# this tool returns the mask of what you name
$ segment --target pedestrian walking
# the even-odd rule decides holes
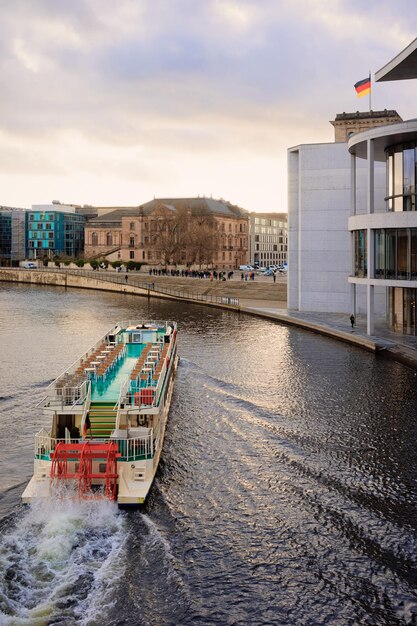
[[[276,280],[276,275],[274,271],[273,273],[273,281],[275,284]]]
[[[128,276],[126,273],[125,277],[125,281],[127,284],[128,280]]]
[[[354,328],[355,322],[355,317],[353,314],[350,316],[350,320],[352,329]]]

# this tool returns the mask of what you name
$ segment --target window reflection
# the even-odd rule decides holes
[[[375,278],[385,278],[385,233],[384,229],[376,229],[375,232]]]
[[[416,336],[417,332],[416,307],[417,299],[417,290],[413,288],[389,288],[389,325],[392,330],[399,333]]]
[[[388,148],[386,151],[386,207],[387,211],[416,211],[417,150],[417,143],[413,142]]]
[[[362,277],[362,278],[367,276],[367,230],[358,230],[354,232],[354,253],[355,265],[354,269],[356,277]]]
[[[387,229],[385,233],[385,256],[386,278],[389,279],[394,279],[396,276],[396,231],[393,229]]]
[[[374,254],[375,268],[375,278],[388,279],[417,280],[417,229],[407,228],[409,229],[375,229],[375,250]],[[357,248],[355,244],[355,256]]]

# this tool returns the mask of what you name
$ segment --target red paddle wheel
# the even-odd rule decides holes
[[[118,475],[117,470],[117,460],[120,456],[116,442],[98,443],[89,441],[82,443],[71,443],[59,442],[51,455],[52,459],[51,474],[52,481],[73,479],[78,481],[78,494],[81,499],[93,499],[99,497],[104,497],[115,500],[116,496]],[[92,486],[104,486],[104,496],[98,496],[92,491]],[[69,471],[69,461],[74,469]]]
[[[116,498],[117,484],[118,473],[117,472],[117,459],[120,455],[118,452],[118,447],[116,443],[114,443],[115,448],[111,449],[109,447],[108,451],[106,463],[105,494],[106,498],[114,500]]]

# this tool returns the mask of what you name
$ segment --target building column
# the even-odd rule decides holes
[[[367,214],[374,214],[374,141],[368,138],[367,143]],[[367,286],[367,335],[374,335],[374,286],[369,284]],[[374,278],[374,244],[373,231],[368,228],[367,231],[367,276],[368,280]]]
[[[351,154],[350,163],[351,185],[351,199],[350,197],[351,206],[350,215],[356,215],[356,186],[357,182],[356,175],[356,154]],[[351,282],[349,291],[350,311],[356,318],[356,284]],[[350,231],[350,275],[355,276],[355,260],[354,256],[355,254],[354,245],[354,235],[352,231]]]
[[[374,333],[374,285],[367,285],[367,335],[373,335]]]
[[[367,213],[369,214],[374,213],[374,142],[372,139],[368,139],[367,142]]]
[[[351,180],[351,208],[350,215],[356,215],[356,155],[352,153],[350,158],[351,164],[350,168]]]
[[[367,232],[367,276],[368,280],[374,278],[374,261],[375,257],[374,250],[374,231],[368,227]],[[374,334],[374,285],[367,284],[367,334],[372,335]]]
[[[352,314],[356,317],[356,284],[354,283],[350,283],[349,288],[349,309]]]

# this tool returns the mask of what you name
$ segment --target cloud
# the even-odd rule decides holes
[[[328,122],[338,112],[354,110],[365,105],[357,99],[352,85],[371,70],[376,71],[413,39],[417,24],[412,2],[327,0],[137,0],[15,0],[1,6],[0,35],[0,133],[3,139],[0,155],[0,173],[14,173],[13,187],[4,182],[2,202],[32,204],[31,191],[40,188],[33,178],[55,172],[65,184],[66,200],[71,202],[71,180],[76,196],[81,189],[88,190],[89,202],[106,203],[106,196],[116,197],[125,179],[124,196],[135,178],[146,202],[146,194],[159,195],[162,188],[169,197],[192,187],[192,180],[216,193],[250,208],[282,210],[286,200],[285,179],[286,148],[299,143],[331,141],[333,131]],[[415,116],[413,92],[408,85],[376,85],[373,90],[373,108],[396,108],[406,117]],[[45,185],[45,198],[53,195]],[[15,185],[24,176],[26,185]],[[96,186],[96,199],[90,197]]]

